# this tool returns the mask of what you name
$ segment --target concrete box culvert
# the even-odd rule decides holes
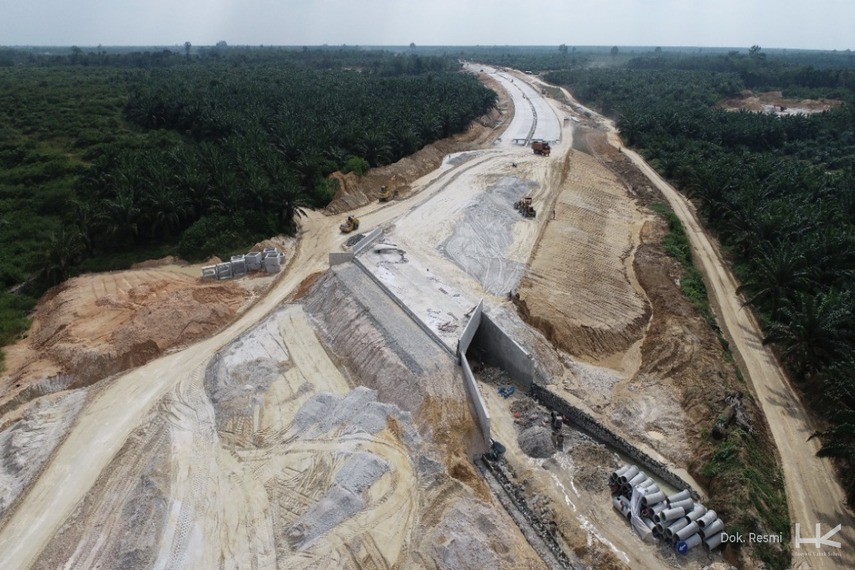
[[[498,326],[486,313],[482,312],[480,322],[467,351],[470,361],[474,358],[480,359],[485,365],[492,366],[502,369],[521,390],[528,391],[533,384],[534,368],[534,358]]]

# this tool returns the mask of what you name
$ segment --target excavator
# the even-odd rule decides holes
[[[381,186],[379,197],[379,202],[386,202],[398,196],[398,189],[392,190],[387,188],[389,187],[385,186]]]
[[[529,217],[534,218],[536,215],[536,211],[532,205],[532,196],[526,196],[514,203],[514,208],[518,210],[524,217]]]
[[[339,226],[342,233],[349,233],[359,228],[359,220],[356,216],[349,215],[344,223]]]

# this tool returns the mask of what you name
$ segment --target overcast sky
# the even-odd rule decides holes
[[[766,48],[855,49],[855,0],[143,0],[0,0],[0,45],[177,45],[189,41],[195,45],[211,45],[222,39],[230,44],[267,45],[401,45],[413,42],[420,45],[610,45],[744,47],[756,44]]]

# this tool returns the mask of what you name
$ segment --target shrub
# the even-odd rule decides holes
[[[351,157],[345,164],[342,170],[345,173],[355,172],[357,175],[362,176],[366,174],[370,168],[369,162],[365,159],[361,157]]]

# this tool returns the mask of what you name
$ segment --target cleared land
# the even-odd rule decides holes
[[[52,377],[65,363],[20,375],[21,390],[2,409],[0,443],[5,443],[0,478],[13,491],[0,497],[0,567],[308,567],[541,568],[545,566],[474,469],[470,456],[482,449],[457,364],[358,265],[348,264],[328,270],[327,254],[344,246],[337,219],[312,212],[303,222],[292,261],[271,289],[233,321],[217,321],[206,333],[214,336],[98,383],[87,375]],[[359,185],[344,189],[331,211],[358,205],[363,232],[381,225],[387,233],[361,258],[366,268],[450,349],[470,309],[484,296],[491,314],[540,360],[542,380],[653,455],[680,469],[691,466],[693,445],[714,411],[699,401],[710,374],[725,374],[715,336],[691,310],[674,282],[680,270],[653,245],[665,229],[609,165],[613,158],[602,136],[576,142],[558,118],[574,112],[542,97],[519,73],[489,80],[512,84],[498,128],[478,127],[463,142],[487,147],[400,165],[404,189],[398,200],[376,205]],[[534,460],[518,443],[519,411],[535,413],[521,397],[500,400],[494,383],[483,384],[497,436],[509,446],[508,460],[532,500],[558,524],[561,539],[583,563],[602,568],[670,566],[675,558],[642,544],[607,501],[606,476],[620,460],[606,448],[576,435],[552,458]],[[822,523],[835,521],[836,482],[826,469],[792,504],[815,502]],[[56,335],[76,324],[92,335],[91,344],[109,352],[98,310],[87,314],[57,308]],[[536,132],[536,126],[560,138],[548,159],[511,144],[508,132]],[[136,284],[115,286],[114,298],[92,289],[91,300],[159,297],[155,275]],[[795,404],[770,402],[757,390],[780,448],[792,441],[775,433],[781,409],[799,410]],[[802,448],[780,453],[797,455],[806,478],[824,463]],[[512,208],[513,200],[531,194],[539,216],[525,220]],[[737,334],[746,323],[724,319],[741,356],[752,339]],[[127,304],[127,323],[144,317],[152,306]],[[165,313],[147,329],[180,329]],[[711,255],[703,266],[726,277],[719,258]],[[732,290],[714,284],[715,293],[739,304]],[[239,288],[241,302],[231,300],[234,313],[252,296]],[[224,300],[195,298],[199,311]],[[506,296],[515,288],[522,294],[517,307]],[[755,365],[772,370],[774,362],[757,359]],[[530,109],[509,121],[509,109]],[[722,560],[718,554],[689,567]],[[685,221],[693,236],[703,232]]]

